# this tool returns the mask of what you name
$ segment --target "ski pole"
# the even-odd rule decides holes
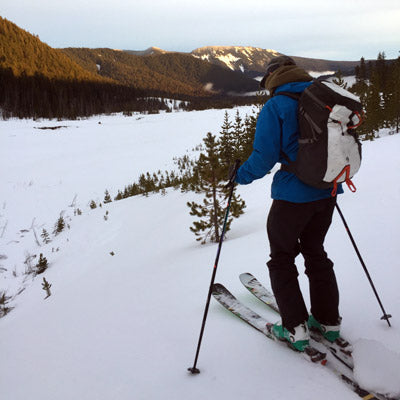
[[[391,315],[386,313],[373,282],[371,277],[363,260],[356,244],[348,226],[342,212],[337,203],[336,202],[336,207],[342,220],[346,230],[360,261],[375,295],[377,299],[382,311],[383,311],[383,315],[380,320],[386,320],[389,326],[390,328],[391,326],[389,319],[392,317]]]
[[[214,264],[210,285],[203,317],[202,324],[195,357],[193,366],[187,369],[193,374],[198,374],[201,372],[197,367],[197,363],[199,354],[204,331],[209,308],[209,306],[216,274],[221,250],[224,237],[226,229],[229,212],[235,184],[234,183],[235,177],[240,164],[240,160],[236,160],[231,173],[228,184],[225,186],[230,187],[230,191],[226,209],[225,214],[223,227],[220,238],[216,258]]]

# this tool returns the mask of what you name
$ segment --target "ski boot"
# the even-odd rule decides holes
[[[328,325],[322,324],[316,320],[313,316],[314,315],[310,315],[307,323],[308,327],[311,331],[316,331],[322,334],[322,336],[330,342],[332,343],[336,341],[340,336],[340,326],[341,318],[339,318],[338,323],[335,325]]]
[[[279,340],[288,342],[288,344],[296,350],[302,352],[309,346],[309,339],[310,337],[306,322],[301,324],[290,330],[284,327],[281,323],[269,324],[267,326],[268,330]]]

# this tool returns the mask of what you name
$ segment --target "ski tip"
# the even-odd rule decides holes
[[[218,297],[222,295],[228,296],[234,298],[234,297],[225,286],[219,283],[214,283],[212,287],[212,294],[214,297]]]
[[[251,273],[247,272],[240,274],[239,277],[240,281],[245,285],[248,285],[251,281],[255,280],[255,278]]]
[[[226,290],[224,286],[222,284],[218,283],[214,283],[212,286],[212,292],[215,293],[220,293],[224,291],[225,290]]]

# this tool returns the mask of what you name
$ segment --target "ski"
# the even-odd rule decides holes
[[[269,338],[281,344],[285,343],[275,338],[275,336],[271,334],[267,328],[267,326],[270,322],[255,312],[244,305],[231,294],[223,285],[217,283],[213,285],[212,294],[215,299],[225,308],[251,326]],[[323,365],[328,367],[331,371],[340,377],[342,381],[346,383],[352,390],[362,398],[366,400],[394,400],[382,395],[377,395],[363,389],[352,379],[343,373],[332,364],[327,362],[325,356],[327,355],[310,346],[305,353],[298,352],[311,361],[315,363],[319,362]],[[289,345],[289,349],[295,350]]]
[[[266,327],[270,322],[244,305],[231,294],[223,285],[217,283],[213,285],[212,292],[213,297],[226,309],[269,338],[281,344],[285,343],[274,337]],[[309,347],[308,351],[300,354],[315,363],[319,362],[323,365],[328,367],[331,371],[340,377],[342,381],[346,383],[355,393],[365,400],[396,400],[383,395],[378,395],[363,389],[352,379],[343,373],[331,363],[326,362],[325,354],[310,346]],[[289,349],[295,350],[289,345]]]
[[[340,336],[336,341],[332,343],[325,339],[321,333],[314,330],[310,330],[310,334],[312,341],[322,344],[332,355],[352,372],[354,368],[354,364],[351,353],[352,349],[351,344]],[[250,273],[242,273],[239,278],[243,284],[251,293],[265,304],[276,313],[279,314],[279,308],[273,293],[266,288]],[[383,394],[373,394],[363,389],[353,380],[341,373],[340,373],[338,369],[335,372],[339,374],[343,381],[351,387],[354,392],[364,399],[366,399],[399,400]]]
[[[310,335],[312,340],[325,346],[330,353],[343,364],[353,371],[354,365],[351,353],[352,349],[350,343],[341,337],[336,340],[333,343],[328,341],[319,331],[314,330],[310,330]],[[256,297],[274,311],[279,314],[279,309],[273,294],[266,288],[250,273],[243,273],[239,277],[244,286]]]
[[[217,301],[235,315],[272,340],[280,344],[287,346],[292,350],[297,352],[287,341],[281,341],[278,339],[269,331],[268,326],[271,323],[255,312],[244,305],[235,298],[223,285],[217,283],[213,285],[212,294]],[[326,353],[323,353],[311,346],[308,346],[304,352],[298,352],[311,362],[319,362],[324,365],[326,362]]]

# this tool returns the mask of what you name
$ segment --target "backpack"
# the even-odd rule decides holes
[[[316,80],[301,93],[279,92],[273,95],[285,95],[298,101],[299,147],[296,161],[291,161],[285,153],[280,154],[289,164],[282,164],[281,169],[295,174],[300,180],[309,185],[320,189],[333,188],[332,196],[336,195],[338,183],[345,182],[351,191],[355,193],[356,189],[351,179],[360,168],[361,160],[361,144],[355,130],[362,122],[362,106],[358,97],[332,82],[321,80]]]

